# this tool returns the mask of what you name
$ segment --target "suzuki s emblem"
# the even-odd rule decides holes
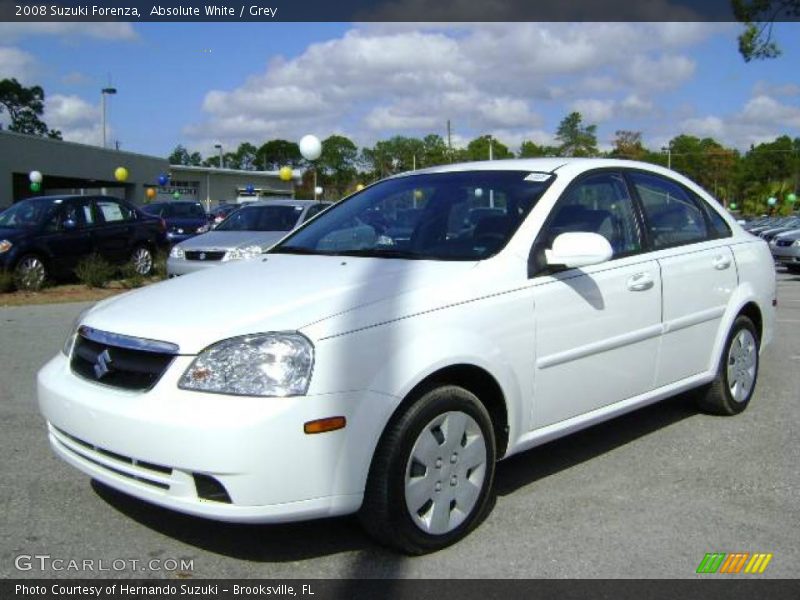
[[[199,255],[199,259],[201,260],[205,260],[206,258],[206,254],[203,252],[202,251]]]
[[[110,370],[109,366],[112,362],[108,349],[107,349],[98,355],[94,365],[94,371],[95,375],[98,380],[105,376]]]

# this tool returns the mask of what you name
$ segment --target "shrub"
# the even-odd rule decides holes
[[[5,270],[0,269],[0,293],[4,293],[13,291],[15,287],[14,282],[14,278],[13,274]]]
[[[151,275],[159,280],[163,280],[167,278],[167,263],[168,253],[160,250],[154,254],[153,261],[153,269]]]
[[[92,254],[81,260],[78,264],[75,270],[75,274],[80,282],[91,288],[104,288],[115,275],[116,269],[101,256],[97,254]]]
[[[122,279],[121,279],[120,283],[124,288],[129,289],[137,288],[143,286],[146,278],[137,272],[134,266],[131,262],[127,262],[120,268],[119,273]]]

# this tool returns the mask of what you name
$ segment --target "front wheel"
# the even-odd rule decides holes
[[[43,286],[47,278],[47,269],[42,259],[36,255],[30,254],[22,257],[17,263],[14,273],[15,284],[17,288],[24,290],[29,290],[33,291],[38,290]]]
[[[699,396],[699,406],[705,412],[721,415],[733,415],[743,412],[748,405],[755,389],[759,365],[759,343],[757,331],[752,321],[744,315],[739,315],[734,322],[726,341],[725,347],[716,378]]]
[[[138,246],[133,252],[131,258],[131,262],[135,271],[138,275],[145,276],[150,275],[153,269],[153,255],[149,248],[145,246]]]
[[[495,438],[490,416],[476,396],[463,388],[448,385],[436,388],[424,394],[389,425],[380,442],[373,459],[362,508],[359,516],[367,532],[379,542],[411,554],[421,554],[438,550],[454,543],[465,536],[478,525],[490,508],[496,457]]]

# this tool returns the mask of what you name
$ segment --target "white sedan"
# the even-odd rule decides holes
[[[743,412],[754,395],[761,351],[772,337],[776,299],[775,273],[767,243],[746,233],[705,191],[679,174],[649,164],[614,160],[549,158],[450,165],[396,176],[368,187],[310,221],[259,258],[165,282],[99,303],[79,318],[63,349],[38,374],[38,397],[54,452],[72,465],[112,487],[149,502],[194,515],[234,522],[282,522],[358,512],[367,531],[380,541],[409,553],[422,553],[448,546],[477,526],[489,510],[496,461],[572,432],[695,387],[703,410],[724,416]],[[411,210],[418,216],[410,233],[397,224]]]

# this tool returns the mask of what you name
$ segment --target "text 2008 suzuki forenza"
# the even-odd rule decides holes
[[[374,184],[321,214],[258,259],[175,279],[99,303],[79,318],[62,351],[38,373],[38,393],[53,449],[66,461],[108,485],[149,502],[194,515],[236,522],[279,522],[358,512],[365,527],[377,540],[418,554],[443,547],[466,535],[488,511],[496,460],[693,387],[703,409],[730,416],[746,409],[756,383],[760,351],[772,337],[776,288],[772,259],[766,243],[744,232],[705,191],[676,173],[647,164],[626,161],[552,158],[453,165],[400,175]]]

